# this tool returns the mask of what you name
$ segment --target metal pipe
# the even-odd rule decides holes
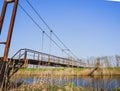
[[[6,44],[6,42],[0,42],[0,44]]]
[[[8,3],[10,3],[16,1],[14,0],[4,0]]]

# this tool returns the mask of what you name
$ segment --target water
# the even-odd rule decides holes
[[[116,77],[55,77],[51,78],[47,77],[35,78],[30,77],[32,78],[23,78],[15,80],[18,82],[22,81],[26,84],[31,84],[35,82],[35,83],[39,83],[40,81],[44,81],[48,83],[49,84],[61,86],[67,84],[73,84],[74,86],[88,88],[103,89],[109,91],[110,91],[119,87],[120,87],[120,76]]]

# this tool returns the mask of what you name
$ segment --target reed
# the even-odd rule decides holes
[[[33,68],[28,68],[30,69],[20,69],[11,79],[11,84],[10,82],[11,87],[10,91],[94,91],[92,90],[96,91],[98,91],[92,88],[85,88],[74,86],[72,83],[62,84],[62,86],[60,80],[65,79],[65,81],[67,81],[72,77],[74,76],[76,78],[80,76],[84,77],[86,77],[84,76],[89,77],[87,76],[89,72],[91,72],[92,69],[88,68],[39,68],[41,69],[35,68],[37,69]],[[102,74],[111,76],[112,73],[112,75],[114,74],[118,74],[119,69],[117,68],[103,68],[105,69],[100,69],[95,72],[94,71],[94,75],[98,76]],[[31,84],[26,84],[26,82],[25,81],[17,83],[13,82],[16,80],[14,79],[18,79],[21,78],[19,79],[24,78],[33,78],[34,80],[35,81]],[[56,79],[53,84],[52,79],[52,78]],[[115,91],[117,91],[116,89]],[[84,85],[84,82],[83,83]]]
[[[93,91],[93,88],[87,88],[77,87],[72,84],[66,84],[62,86],[52,85],[46,83],[40,82],[42,83],[37,84],[39,83],[35,83],[30,85],[23,85],[15,89],[15,88],[9,91]]]
[[[35,76],[35,75],[50,76],[52,73],[52,76],[88,76],[88,75],[91,71],[93,69],[89,68],[45,68],[35,69],[31,68],[29,69],[20,69],[15,75],[15,77],[22,75],[23,76],[24,75],[33,76],[31,75]],[[99,69],[92,74],[95,76],[113,76],[116,75],[114,76],[118,75],[119,76],[120,75],[119,71],[120,73],[120,68],[101,68]]]

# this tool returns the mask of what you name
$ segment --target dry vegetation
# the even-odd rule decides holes
[[[44,78],[49,78],[52,79],[50,78],[62,79],[64,76],[66,80],[67,79],[71,77],[72,76],[78,77],[80,76],[84,77],[86,76],[87,78],[88,73],[91,72],[92,69],[76,68],[48,68],[36,69],[30,68],[32,69],[21,69],[12,77],[11,82],[14,81],[14,79],[23,78],[32,78],[30,77],[34,78],[34,82],[31,84],[27,84],[23,82],[14,84],[12,83],[11,83],[11,87],[12,87],[10,91],[98,91],[92,88],[87,88],[77,87],[75,86],[71,83],[66,84],[62,85],[57,85],[61,82],[58,81],[58,83],[56,80],[55,84],[51,83],[51,81],[49,80],[45,81]],[[94,75],[99,76],[102,74],[103,76],[103,74],[109,76],[107,75],[112,76],[113,74],[116,75],[120,75],[120,69],[116,68],[115,69],[111,68],[105,68],[107,69],[103,68],[105,69],[100,69],[95,72],[94,71]],[[117,90],[113,90],[115,91],[119,91],[119,88],[115,89]],[[38,80],[37,78],[43,78]],[[106,90],[101,90],[104,91]]]
[[[98,91],[99,88],[97,88],[97,90],[93,88],[89,87],[90,88],[84,88],[79,86],[75,86],[71,83],[67,83],[60,85],[61,82],[59,81],[65,78],[65,80],[70,80],[68,79],[75,77],[73,78],[78,78],[80,77],[85,78],[89,76],[87,76],[91,71],[93,69],[87,68],[39,68],[39,69],[34,68],[30,68],[28,69],[21,69],[10,79],[9,88],[10,86],[9,91]],[[97,79],[97,76],[103,76],[101,77],[104,78],[107,76],[111,76],[109,77],[116,75],[120,75],[120,68],[102,68],[104,69],[99,68],[98,70],[94,72],[94,76],[96,76],[95,78]],[[15,79],[20,79],[22,78],[24,79],[29,78],[33,78],[33,82],[29,84],[23,81],[18,81],[20,82],[15,81]],[[57,79],[54,83],[50,80],[53,78]],[[120,89],[120,88],[117,88],[113,91],[119,91]],[[101,91],[105,91],[106,90],[100,89]],[[107,77],[106,79],[108,79]]]
[[[14,77],[18,77],[16,76],[21,77],[19,76],[23,77],[24,75],[27,76],[33,76],[37,75],[42,76],[88,76],[88,75],[92,70],[93,69],[85,68],[44,68],[36,69],[32,68],[30,69],[20,69],[14,76]],[[120,76],[120,68],[101,68],[99,69],[92,74],[95,76],[112,76],[117,75],[115,76]]]

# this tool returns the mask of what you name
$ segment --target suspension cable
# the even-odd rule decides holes
[[[60,39],[53,31],[45,21],[42,17],[35,9],[32,5],[28,0],[26,0],[29,5],[38,16],[46,26],[49,30],[51,33],[51,30],[53,34],[62,45],[72,54],[75,58],[80,59],[66,46]]]
[[[43,49],[44,45],[44,35],[45,31],[43,31],[42,34],[42,52],[44,51],[44,47]]]
[[[56,46],[61,50],[63,49],[49,36],[39,25],[32,17],[29,13],[28,15],[28,12],[19,4],[18,3],[19,6],[24,12],[34,23],[43,33],[44,31],[44,33]],[[66,53],[68,56],[68,53],[67,52],[63,52]]]
[[[50,31],[50,38],[51,36],[49,47],[50,47],[49,52],[49,54],[51,54],[52,48],[52,40],[51,42],[52,36],[52,31]]]
[[[35,24],[42,32],[44,31],[35,20],[31,17],[23,7],[19,4],[18,3],[19,6],[24,12]]]
[[[29,5],[38,16],[47,27],[50,31],[52,31],[50,27],[49,26],[42,17],[35,9],[28,0],[26,0]]]

